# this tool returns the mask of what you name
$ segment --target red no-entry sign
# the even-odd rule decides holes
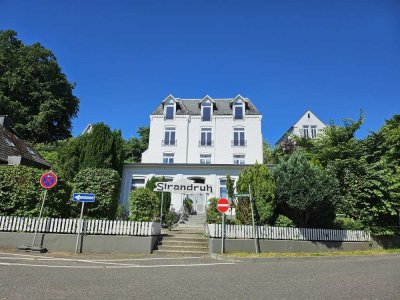
[[[57,182],[57,177],[54,173],[50,172],[43,173],[40,179],[40,183],[43,188],[48,189],[49,189],[55,186]]]
[[[227,199],[223,198],[222,198],[218,200],[217,204],[217,208],[220,213],[225,213],[230,207],[230,203]]]

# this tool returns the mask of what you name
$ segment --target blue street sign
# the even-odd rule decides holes
[[[95,194],[78,193],[74,193],[73,196],[73,201],[76,202],[94,202],[95,200]]]

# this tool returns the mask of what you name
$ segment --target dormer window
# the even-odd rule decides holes
[[[202,121],[211,121],[212,111],[212,103],[208,101],[203,103],[201,108],[202,112]]]
[[[234,103],[233,112],[235,121],[236,120],[242,120],[244,116],[244,103],[242,101],[238,101]]]
[[[14,147],[15,147],[15,145],[10,139],[6,138],[5,139],[6,142],[9,146]]]
[[[175,111],[175,102],[171,99],[166,103],[164,111],[165,113],[165,119],[169,120],[173,120],[174,119]]]

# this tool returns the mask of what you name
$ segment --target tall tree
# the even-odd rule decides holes
[[[140,162],[142,153],[148,149],[150,132],[150,128],[148,127],[140,127],[137,131],[139,138],[133,137],[127,140],[125,144],[124,145],[124,157],[126,158],[125,162]]]
[[[48,142],[65,139],[71,136],[71,119],[77,115],[80,100],[72,94],[75,84],[68,81],[66,75],[62,72],[55,56],[51,50],[45,48],[38,43],[27,45],[17,38],[17,33],[12,30],[0,31],[0,110],[2,114],[9,115],[13,121],[14,128],[22,138],[35,142]]]

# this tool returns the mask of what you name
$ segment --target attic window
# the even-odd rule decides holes
[[[210,102],[207,101],[202,104],[202,121],[211,121],[212,110],[212,106]]]
[[[37,155],[36,154],[30,147],[28,147],[26,148],[29,153],[33,155]]]
[[[244,103],[240,101],[239,101],[234,104],[234,118],[235,120],[239,120],[243,119],[244,113]]]
[[[174,119],[175,107],[175,102],[172,100],[171,100],[166,104],[165,111],[165,119],[172,120]]]
[[[308,119],[310,119],[310,113],[308,113]]]
[[[8,145],[12,147],[15,147],[15,145],[10,139],[6,138],[5,140]]]

